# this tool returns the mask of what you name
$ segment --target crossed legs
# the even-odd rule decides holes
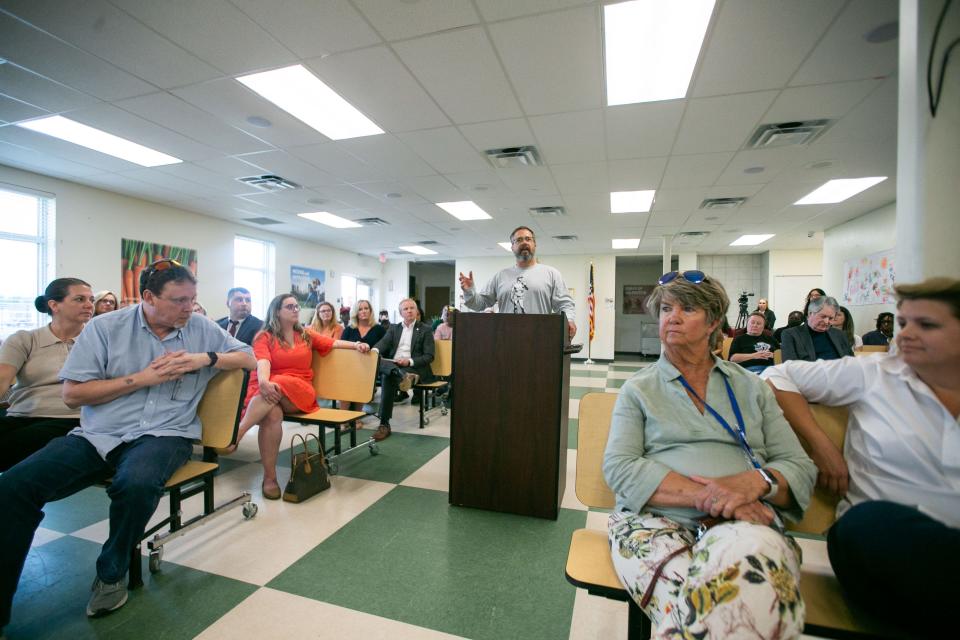
[[[283,434],[282,424],[284,413],[294,413],[299,411],[286,396],[281,396],[280,402],[272,403],[266,400],[260,393],[252,398],[240,423],[237,442],[239,442],[253,426],[259,424],[258,439],[258,444],[262,465],[264,470],[263,489],[265,497],[279,496],[280,489],[277,477],[276,465]]]

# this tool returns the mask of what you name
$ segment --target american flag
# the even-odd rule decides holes
[[[589,284],[587,300],[589,325],[589,339],[591,343],[594,338],[595,328],[595,303],[594,280],[594,268],[591,261],[590,268]]]

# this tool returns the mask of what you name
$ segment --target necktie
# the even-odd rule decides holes
[[[229,320],[229,324],[228,333],[233,337],[235,337],[237,331],[238,321]]]

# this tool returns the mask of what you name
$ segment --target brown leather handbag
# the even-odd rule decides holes
[[[325,462],[323,446],[319,439],[313,434],[301,435],[296,433],[291,439],[290,453],[291,457],[291,476],[286,486],[282,497],[284,501],[297,503],[302,502],[330,487],[330,483]],[[317,443],[317,451],[311,451],[307,445],[307,438],[313,438]],[[296,444],[298,438],[302,446],[303,452],[296,452]]]

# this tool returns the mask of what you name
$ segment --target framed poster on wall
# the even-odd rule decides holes
[[[623,285],[623,304],[622,314],[647,314],[646,305],[647,297],[652,293],[655,285]]]
[[[319,270],[301,266],[291,265],[291,292],[298,301],[301,307],[305,309],[315,309],[319,303],[325,301],[325,270]]]
[[[121,278],[120,307],[140,303],[139,279],[141,273],[146,266],[161,259],[168,258],[176,261],[188,268],[196,277],[197,273],[197,250],[146,241],[126,239],[121,239]]]

